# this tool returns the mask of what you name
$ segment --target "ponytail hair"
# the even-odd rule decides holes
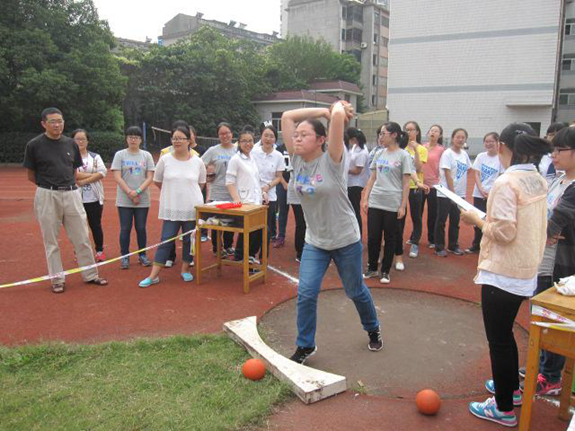
[[[403,149],[406,148],[408,141],[408,136],[406,132],[404,132],[399,124],[395,122],[388,122],[383,125],[390,134],[397,134],[396,142],[398,143],[399,147]]]
[[[551,152],[551,145],[546,139],[539,138],[533,128],[527,124],[523,123],[512,123],[505,128],[501,133],[500,137],[500,141],[506,145],[512,153],[511,165],[531,163],[538,165],[542,157]]]

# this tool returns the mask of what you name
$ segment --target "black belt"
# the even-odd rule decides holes
[[[37,186],[41,188],[56,191],[70,191],[77,190],[77,186],[76,185],[68,186],[52,186],[42,185],[38,184]]]

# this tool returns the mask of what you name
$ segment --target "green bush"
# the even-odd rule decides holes
[[[2,132],[0,135],[0,163],[15,163],[19,164],[23,162],[24,155],[26,144],[39,134],[34,133],[18,132]],[[125,147],[123,134],[114,132],[89,132],[90,139],[89,146],[89,150],[100,154],[105,163],[109,165],[112,161],[115,153]]]

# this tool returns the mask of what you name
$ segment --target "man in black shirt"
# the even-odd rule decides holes
[[[74,247],[79,265],[84,266],[95,264],[87,229],[86,216],[81,197],[76,185],[76,169],[82,165],[82,159],[78,148],[73,140],[62,135],[64,126],[63,114],[56,108],[47,108],[42,113],[42,125],[46,132],[31,140],[26,147],[23,166],[28,169],[28,180],[37,185],[34,203],[34,210],[42,231],[49,273],[52,278],[52,293],[62,293],[65,289],[63,270],[58,242],[58,235],[62,224]],[[107,280],[99,277],[97,267],[81,272],[85,282],[106,286]]]

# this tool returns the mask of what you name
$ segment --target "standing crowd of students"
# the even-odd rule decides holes
[[[512,327],[522,301],[551,287],[558,279],[575,273],[575,129],[563,123],[552,123],[543,139],[527,124],[513,123],[500,133],[490,132],[482,139],[485,147],[472,164],[465,148],[469,133],[462,127],[452,131],[449,149],[443,146],[443,127],[434,124],[427,132],[428,143],[422,144],[422,130],[414,120],[402,126],[394,122],[385,122],[377,132],[377,146],[368,152],[364,133],[347,126],[355,111],[349,103],[340,101],[330,107],[289,110],[282,115],[283,145],[276,148],[277,132],[271,124],[262,124],[258,135],[252,127],[244,127],[233,144],[232,125],[222,122],[216,127],[219,143],[207,150],[196,144],[196,131],[183,120],[173,124],[170,147],[163,150],[156,166],[151,154],[141,148],[142,132],[137,126],[125,129],[126,148],[116,153],[110,166],[117,184],[116,205],[120,222],[119,241],[122,255],[129,254],[131,230],[134,225],[139,249],[147,247],[146,227],[152,183],[160,189],[159,218],[162,222],[161,242],[152,262],[142,250],[137,259],[142,266],[152,266],[150,274],[138,284],[142,289],[160,282],[160,271],[176,262],[175,242],[164,241],[196,228],[195,207],[207,200],[268,205],[269,238],[261,238],[261,231],[250,234],[249,260],[255,261],[264,241],[283,248],[290,205],[295,217],[295,259],[300,262],[297,307],[297,348],[291,359],[302,364],[317,351],[315,337],[320,283],[333,260],[347,296],[353,301],[368,339],[367,349],[376,352],[383,348],[382,329],[365,279],[378,277],[383,284],[391,283],[390,270],[405,271],[403,232],[408,211],[412,222],[409,258],[418,258],[423,232],[423,212],[427,203],[427,245],[439,257],[479,253],[476,281],[481,287],[483,318],[490,351],[492,378],[485,383],[485,389],[495,395],[484,402],[471,403],[468,410],[477,417],[513,427],[517,422],[513,408],[521,404],[520,366]],[[89,134],[80,128],[72,133],[73,140],[62,135],[64,121],[61,111],[51,107],[42,113],[42,124],[47,131],[27,144],[24,164],[30,181],[38,185],[35,209],[42,231],[54,293],[65,292],[57,239],[58,228],[64,224],[73,243],[80,266],[104,260],[104,234],[101,221],[104,199],[102,179],[108,173],[101,157],[89,150]],[[543,351],[536,393],[554,395],[559,394],[564,357]],[[468,170],[473,170],[473,204],[487,214],[483,220],[475,211],[462,211],[437,184],[466,199]],[[193,263],[190,234],[183,236],[181,278],[185,283],[194,280],[189,268]],[[222,234],[226,258],[244,259],[241,234],[234,250],[232,232]],[[459,243],[459,219],[475,228],[474,240],[464,252]],[[367,214],[367,269],[362,269],[363,211]],[[93,268],[83,274],[85,282],[101,285],[108,284]],[[89,224],[95,244],[95,255],[89,256],[89,241],[81,220]],[[123,257],[120,268],[129,269],[130,259]],[[215,254],[217,232],[213,231],[212,242]],[[449,217],[447,244],[444,230]],[[202,241],[208,241],[207,232],[202,232]],[[328,130],[322,120],[330,122]]]

